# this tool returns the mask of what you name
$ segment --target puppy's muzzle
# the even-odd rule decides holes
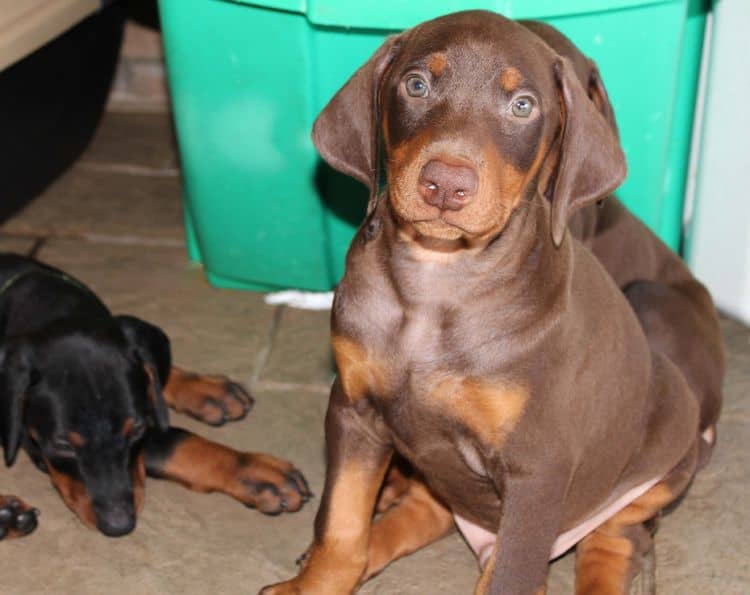
[[[467,165],[459,165],[451,164],[439,159],[433,159],[423,166],[418,179],[418,192],[426,203],[442,210],[458,211],[468,204],[476,194],[478,186],[478,177],[475,169]]]

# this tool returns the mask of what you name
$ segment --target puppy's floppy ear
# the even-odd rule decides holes
[[[554,64],[554,72],[561,99],[563,125],[552,195],[551,220],[551,233],[554,244],[559,247],[563,239],[569,218],[577,210],[613,192],[623,182],[627,171],[625,158],[619,143],[616,129],[598,110],[595,102],[590,99],[575,75],[572,64],[565,58],[561,58]]]
[[[4,452],[4,459],[7,466],[13,465],[23,434],[23,409],[25,397],[31,378],[30,348],[25,343],[4,344],[0,349],[0,435]]]
[[[597,66],[593,61],[588,60],[590,67],[587,92],[589,97],[594,103],[599,112],[601,113],[610,125],[619,139],[619,132],[613,107],[611,103]]]
[[[380,118],[378,113],[380,84],[397,51],[400,36],[390,36],[366,63],[358,69],[348,81],[334,96],[318,116],[313,126],[312,137],[313,143],[324,160],[335,169],[360,181],[369,188],[371,199],[377,192],[377,176]]]
[[[126,339],[138,358],[143,364],[149,382],[148,395],[151,403],[156,425],[160,431],[167,431],[169,427],[169,413],[162,390],[168,379],[171,363],[171,353],[169,340],[165,333],[156,326],[131,316],[117,316],[116,319]]]

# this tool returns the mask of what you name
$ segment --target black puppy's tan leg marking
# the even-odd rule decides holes
[[[270,515],[297,511],[312,495],[302,474],[288,462],[266,454],[240,452],[177,428],[170,428],[168,432],[149,436],[146,446],[146,464],[149,475],[174,480],[198,492],[223,492],[248,506]]]
[[[228,421],[243,419],[252,407],[254,400],[243,386],[223,376],[214,376],[191,373],[173,365],[170,371],[168,381],[163,391],[167,404],[177,412],[182,412],[211,425],[219,426]]]
[[[695,472],[698,460],[697,443],[688,456],[661,482],[657,484],[578,543],[576,557],[576,595],[595,593],[602,595],[628,595],[633,579],[642,571],[645,595],[655,594],[653,559],[653,544],[650,531],[644,525],[657,517],[660,511],[680,497],[688,486]]]
[[[393,561],[410,554],[438,540],[451,532],[454,526],[453,516],[449,510],[433,496],[425,484],[418,479],[410,479],[408,487],[399,501],[376,519],[371,528],[368,556],[368,565],[363,582],[377,574]]]
[[[38,509],[32,507],[27,504],[15,496],[7,495],[0,495],[0,539],[16,538],[26,536],[35,530],[37,526],[37,517],[39,513]]]

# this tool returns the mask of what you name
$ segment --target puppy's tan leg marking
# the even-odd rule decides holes
[[[339,336],[332,336],[332,344],[338,373],[344,392],[352,402],[356,402],[367,394],[373,394],[384,397],[385,387],[384,375],[382,371],[382,367],[368,355],[365,349],[347,337]]]
[[[495,546],[494,546],[489,554],[487,563],[484,567],[480,576],[480,577],[475,586],[474,595],[489,595],[490,582],[494,572],[496,556]],[[534,595],[546,595],[547,590],[546,585],[542,585],[535,591]]]
[[[366,570],[371,521],[374,506],[390,457],[375,469],[369,469],[354,461],[349,462],[339,470],[332,482],[321,508],[325,507],[326,514],[322,521],[322,534],[311,547],[301,572],[292,580],[267,587],[260,592],[264,595],[287,595],[303,593],[307,595],[347,595],[355,590]]]
[[[493,546],[490,552],[487,562],[483,568],[480,576],[475,586],[474,595],[486,595],[489,591],[490,581],[494,572],[496,557],[496,546]]]
[[[401,500],[408,492],[412,483],[412,478],[405,476],[396,464],[392,464],[389,469],[378,499],[376,506],[376,512],[381,513],[398,504]]]
[[[303,476],[288,462],[263,453],[241,452],[192,434],[174,448],[159,470],[161,476],[180,483],[195,491],[208,493],[213,492],[222,492],[249,506],[267,514],[277,514],[281,512],[293,512],[300,509],[310,494]]]
[[[168,380],[163,389],[163,393],[168,406],[178,412],[182,412],[211,425],[221,425],[228,421],[242,419],[252,407],[254,400],[243,386],[223,376],[204,375],[188,372],[174,365],[170,371]]]
[[[363,582],[382,571],[386,566],[397,559],[412,553],[448,534],[454,528],[452,513],[434,497],[424,483],[412,478],[406,491],[398,503],[391,507],[374,522],[371,531],[368,553],[368,563]]]
[[[686,489],[695,472],[698,458],[698,446],[697,441],[689,454],[664,480],[658,483],[584,538],[578,545],[576,563],[576,595],[594,594],[601,595],[628,595],[631,583],[639,568],[643,563],[643,571],[653,573],[653,568],[647,568],[644,559],[653,555],[651,536],[643,524],[658,516],[661,510],[676,500]],[[653,587],[653,577],[645,576],[644,580]]]

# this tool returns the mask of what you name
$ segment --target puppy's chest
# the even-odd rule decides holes
[[[352,401],[367,399],[381,412],[389,428],[404,448],[413,451],[415,457],[433,448],[436,435],[453,444],[453,448],[464,453],[464,462],[476,470],[474,451],[499,448],[521,419],[528,397],[525,387],[502,372],[502,366],[487,355],[491,350],[473,343],[478,333],[471,333],[455,314],[440,312],[437,307],[401,312],[385,325],[382,318],[377,326],[363,314],[358,322],[346,324],[351,334],[335,334],[333,340],[334,352],[340,379],[345,392]],[[430,431],[421,431],[428,426]]]

